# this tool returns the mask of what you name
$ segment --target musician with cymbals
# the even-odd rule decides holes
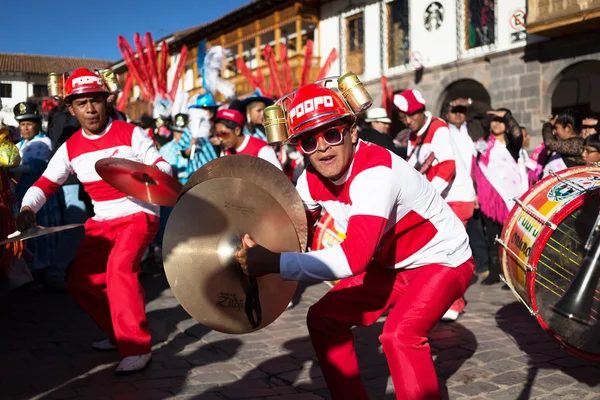
[[[375,323],[385,311],[390,310],[380,340],[387,358],[398,399],[440,398],[440,391],[427,336],[453,302],[463,295],[474,273],[474,266],[467,234],[461,222],[430,182],[406,162],[388,150],[357,138],[356,114],[370,107],[372,101],[355,75],[351,73],[338,78],[338,90],[326,87],[325,80],[302,87],[295,92],[283,112],[284,97],[274,107],[280,107],[279,122],[264,121],[269,138],[273,129],[287,126],[289,136],[274,141],[299,145],[311,162],[299,179],[297,188],[309,217],[316,218],[325,209],[343,229],[346,236],[341,244],[320,251],[275,253],[263,247],[248,235],[244,235],[245,248],[235,253],[245,275],[256,276],[279,274],[283,280],[307,281],[342,280],[309,309],[307,320],[310,336],[328,387],[333,399],[369,399],[360,376],[351,327],[358,325],[365,326]],[[265,115],[275,115],[267,109]]]
[[[96,161],[108,157],[135,161],[151,165],[166,174],[172,175],[172,168],[160,155],[154,144],[141,128],[125,122],[110,119],[107,115],[107,99],[109,92],[102,77],[87,69],[81,68],[72,72],[64,86],[64,98],[70,113],[78,119],[82,128],[74,134],[56,151],[43,175],[25,194],[20,214],[17,219],[17,228],[22,232],[35,225],[35,214],[49,198],[72,173],[76,174],[93,201],[95,216],[85,222],[85,236],[79,247],[68,280],[68,290],[81,306],[94,320],[108,338],[91,345],[98,350],[119,350],[122,360],[117,369],[118,374],[130,373],[144,368],[151,359],[151,337],[147,327],[143,290],[138,279],[141,258],[157,232],[159,224],[159,206],[129,197],[100,178],[95,168]]]

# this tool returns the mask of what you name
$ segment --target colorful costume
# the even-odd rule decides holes
[[[21,159],[18,149],[8,138],[9,132],[8,127],[0,120],[0,236],[3,240],[10,234],[16,231],[16,225],[13,215],[12,208],[15,202],[15,197],[11,190],[9,180],[5,168],[11,168],[20,165]],[[16,255],[18,256],[22,250],[22,242],[14,242],[0,247],[0,278],[2,278],[10,266],[12,258]]]
[[[354,149],[351,163],[343,175],[335,181],[325,178],[311,164],[298,179],[297,188],[309,216],[316,218],[324,208],[347,235],[342,243],[326,249],[304,253],[282,253],[280,259],[280,274],[284,280],[342,280],[309,310],[307,320],[310,336],[328,387],[333,399],[369,399],[359,373],[351,328],[356,325],[371,325],[388,309],[389,314],[380,337],[399,399],[419,399],[439,396],[438,382],[427,339],[428,332],[440,319],[453,302],[463,295],[472,277],[474,268],[467,235],[460,221],[443,199],[421,174],[403,160],[384,148],[359,140]],[[324,99],[311,110],[301,115],[288,114],[287,119],[290,132],[290,142],[326,132],[335,122],[349,128],[355,123],[355,118],[337,92],[312,84],[298,90],[289,108],[293,110],[314,99]],[[350,135],[345,128],[344,140],[350,140]],[[317,136],[320,143],[328,139]]]
[[[167,174],[172,175],[171,167],[160,155],[152,141],[141,128],[122,121],[109,120],[104,130],[96,134],[88,134],[81,129],[68,139],[56,152],[43,175],[24,196],[23,204],[36,212],[67,178],[72,172],[76,174],[93,201],[95,216],[85,222],[85,235],[76,255],[68,282],[69,292],[105,333],[113,345],[118,345],[121,356],[125,357],[120,366],[129,371],[145,367],[150,358],[151,338],[148,331],[144,300],[144,292],[138,278],[141,258],[158,230],[159,222],[159,207],[129,197],[102,180],[95,170],[95,162],[106,157],[130,159],[155,166]],[[83,69],[74,70],[66,85],[68,95],[80,93],[106,92],[101,82],[93,72]],[[132,364],[123,363],[130,358]]]

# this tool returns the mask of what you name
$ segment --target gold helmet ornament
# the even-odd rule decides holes
[[[95,75],[100,78],[102,87],[109,93],[114,94],[120,92],[122,88],[117,77],[112,69],[91,69],[79,68],[74,70],[60,73],[52,73],[48,74],[47,82],[48,82],[48,96],[55,99],[62,99],[70,95],[73,89],[72,79],[69,80],[70,77],[82,79],[86,76],[91,76]]]
[[[286,144],[304,134],[343,118],[356,119],[356,115],[365,111],[372,105],[373,100],[356,74],[349,72],[342,76],[325,78],[304,86],[289,94],[282,97],[274,105],[264,108],[264,125],[268,143],[272,145]],[[337,85],[327,85],[337,79]]]

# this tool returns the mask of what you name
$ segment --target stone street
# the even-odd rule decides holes
[[[90,341],[103,338],[101,333],[68,295],[21,290],[0,301],[0,399],[61,399],[112,400],[195,399],[202,400],[247,399],[311,400],[330,398],[308,336],[305,320],[307,309],[329,289],[325,283],[306,287],[295,307],[287,311],[270,326],[258,332],[239,336],[223,334],[207,329],[189,317],[173,296],[163,274],[155,273],[141,278],[146,289],[147,307],[154,347],[153,360],[147,370],[127,377],[115,377],[114,370],[119,361],[118,353],[92,351]],[[512,294],[497,284],[488,288],[475,283],[467,292],[467,312],[455,323],[439,323],[429,336],[444,398],[455,399],[600,399],[600,366],[572,356],[557,346]],[[383,319],[369,328],[355,328],[356,342],[363,379],[373,399],[396,399],[388,368],[377,339],[384,323]]]

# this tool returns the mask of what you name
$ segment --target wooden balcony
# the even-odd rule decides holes
[[[526,25],[527,33],[551,37],[562,36],[586,32],[593,30],[600,29],[600,0],[528,0],[528,11]]]

